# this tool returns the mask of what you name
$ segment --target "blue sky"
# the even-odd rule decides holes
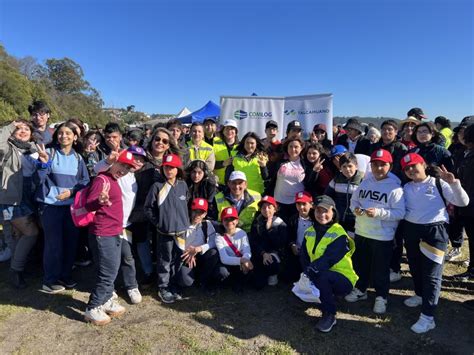
[[[431,119],[441,114],[455,121],[474,112],[474,6],[471,0],[325,0],[249,1],[220,0],[120,1],[84,0],[42,1],[0,0],[0,40],[10,54],[19,57],[30,55],[38,59],[69,57],[81,65],[89,82],[99,90],[107,106],[122,107],[133,104],[139,110],[151,113],[177,113],[184,105],[195,111],[210,99],[218,103],[221,95],[249,95],[254,92],[262,96],[285,96],[324,93],[334,93],[334,115],[387,116],[403,118],[410,107],[422,107]]]

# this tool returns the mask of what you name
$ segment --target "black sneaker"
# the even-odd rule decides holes
[[[23,289],[27,287],[27,285],[24,279],[23,272],[14,270],[10,270],[11,276],[11,281],[12,285],[18,289]]]
[[[174,303],[176,300],[175,296],[173,293],[166,289],[160,289],[158,293],[159,296],[163,303]]]
[[[317,323],[316,327],[320,332],[327,333],[331,331],[333,327],[336,323],[336,319],[335,315],[331,314],[323,314],[322,318]]]
[[[78,283],[71,279],[67,279],[69,280],[58,280],[58,283],[63,286],[67,289],[73,289],[77,284]]]
[[[453,276],[454,279],[460,281],[465,282],[474,280],[474,270],[470,269],[472,270],[467,270],[466,272],[456,275]]]

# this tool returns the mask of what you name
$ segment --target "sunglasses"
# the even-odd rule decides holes
[[[165,138],[162,138],[158,136],[154,138],[154,141],[158,143],[162,142],[162,143],[166,145],[169,144],[169,140]]]

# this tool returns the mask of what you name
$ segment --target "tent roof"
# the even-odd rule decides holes
[[[210,100],[201,108],[185,116],[179,117],[179,118],[182,123],[203,122],[205,118],[212,117],[216,117],[220,116],[220,106],[216,104]]]
[[[192,112],[186,107],[185,107],[175,116],[178,118],[186,116],[190,114]]]

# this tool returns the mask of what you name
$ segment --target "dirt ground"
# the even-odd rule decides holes
[[[25,290],[17,291],[8,284],[8,263],[1,263],[0,271],[0,353],[214,353],[275,353],[279,354],[296,353],[411,353],[474,354],[474,312],[462,308],[461,301],[474,298],[474,282],[462,283],[452,281],[449,276],[464,270],[459,264],[447,264],[436,322],[437,328],[425,335],[416,335],[410,331],[410,326],[418,319],[419,310],[406,308],[401,302],[411,294],[412,284],[408,273],[405,269],[403,279],[392,286],[387,315],[379,316],[372,313],[374,294],[369,294],[369,300],[350,305],[341,299],[339,303],[338,323],[330,334],[321,334],[315,330],[315,325],[321,313],[315,305],[304,303],[291,294],[289,285],[282,284],[272,288],[268,287],[262,291],[247,290],[241,295],[236,295],[230,290],[222,290],[211,300],[198,289],[185,290],[185,300],[169,305],[162,304],[158,299],[155,287],[143,290],[144,299],[140,305],[128,305],[125,293],[119,291],[121,303],[127,306],[126,314],[105,327],[97,327],[83,322],[83,315],[93,277],[93,267],[79,268],[74,271],[74,276],[79,282],[77,290],[55,295],[49,295],[39,292],[41,285],[41,270],[31,270],[27,281],[30,286]]]

